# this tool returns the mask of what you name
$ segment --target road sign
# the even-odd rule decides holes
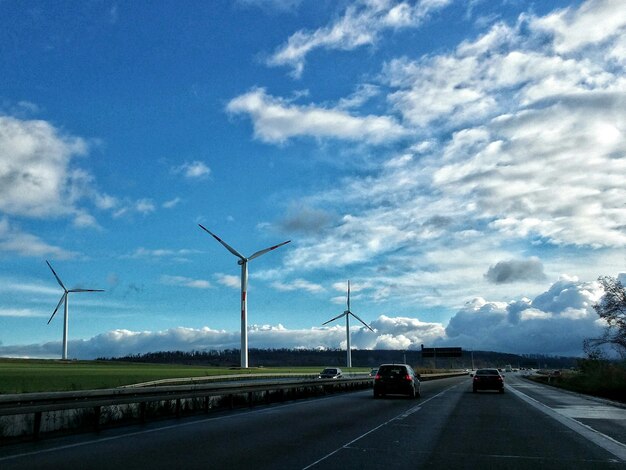
[[[422,358],[434,358],[457,357],[462,357],[462,347],[452,347],[432,348],[428,348],[422,347],[421,351],[422,353]]]

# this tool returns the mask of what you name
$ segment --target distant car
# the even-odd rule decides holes
[[[504,378],[497,369],[479,369],[474,373],[472,389],[475,394],[479,390],[496,390],[500,393],[504,393]]]
[[[389,394],[405,394],[412,398],[417,398],[421,396],[421,389],[419,376],[408,364],[384,364],[379,367],[374,380],[374,389],[373,394],[375,398]]]
[[[318,378],[321,379],[335,379],[342,378],[343,376],[342,370],[339,368],[326,368],[319,374]]]
[[[377,374],[379,369],[377,368],[373,368],[370,370],[369,377],[375,377]]]

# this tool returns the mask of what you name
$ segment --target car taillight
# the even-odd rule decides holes
[[[380,380],[381,379],[381,375],[377,373],[374,379],[376,380]]]
[[[412,378],[410,374],[406,374],[405,379],[405,380],[410,381],[412,381]]]
[[[479,379],[479,377],[478,376],[474,376],[473,380],[476,381],[480,380]]]

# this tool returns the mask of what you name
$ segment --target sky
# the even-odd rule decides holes
[[[604,328],[592,306],[603,296],[599,276],[626,277],[626,3],[621,0],[554,1],[490,0],[332,0],[134,1],[4,1],[0,8],[0,356],[57,358],[61,356],[62,311],[47,323],[63,292],[46,264],[48,260],[67,287],[106,291],[69,294],[69,357],[85,359],[158,351],[240,348],[240,268],[235,257],[197,225],[202,224],[245,256],[287,240],[292,242],[249,262],[248,319],[251,348],[346,348],[345,322],[323,323],[345,311],[347,282],[351,281],[351,310],[376,331],[350,323],[353,348],[413,350],[425,345],[528,354],[581,355],[583,339],[600,335]]]

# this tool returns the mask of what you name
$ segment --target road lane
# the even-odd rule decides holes
[[[77,436],[0,449],[0,466],[1,470],[23,469],[87,468],[91,469],[130,468],[293,469],[345,469],[470,468],[626,468],[626,463],[525,402],[509,390],[504,394],[486,392],[471,394],[471,377],[458,377],[422,383],[422,400],[412,400],[402,397],[373,399],[371,390],[334,395],[322,398],[231,412],[216,412],[208,418],[193,418],[105,431],[99,436]],[[513,388],[516,380],[507,378]]]

